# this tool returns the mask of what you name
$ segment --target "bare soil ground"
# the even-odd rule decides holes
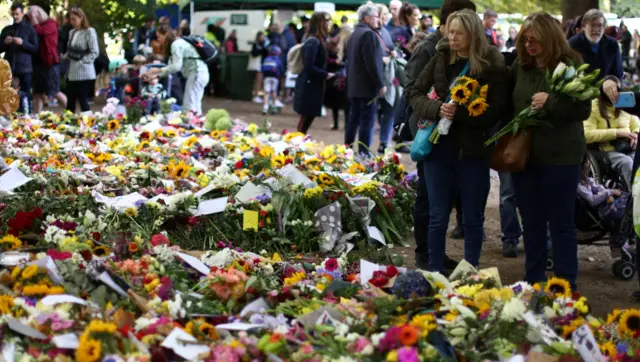
[[[637,280],[627,281],[620,281],[612,275],[611,268],[612,262],[607,241],[601,241],[591,245],[579,247],[580,272],[578,282],[581,294],[587,297],[596,315],[604,316],[614,308],[639,307],[638,303],[631,298],[631,293],[638,288]],[[503,283],[511,283],[521,280],[524,275],[524,252],[520,243],[520,256],[516,259],[503,258],[501,253],[500,224],[498,208],[499,196],[499,181],[496,174],[492,179],[492,187],[486,213],[485,229],[488,239],[484,244],[481,265],[485,267],[494,266],[498,267]],[[249,122],[260,123],[266,118],[262,114],[262,106],[255,103],[215,98],[205,98],[202,109],[217,108],[226,108],[233,117]],[[316,119],[309,133],[313,138],[326,143],[343,143],[344,131],[344,121],[341,113],[340,131],[329,130],[333,123],[330,115]],[[276,132],[284,129],[295,130],[299,118],[289,106],[280,114],[267,117]],[[414,239],[406,240],[410,247],[393,249],[398,253],[403,255],[407,266],[413,267],[415,261],[413,251]],[[460,260],[463,255],[463,241],[449,239],[448,243],[448,255]],[[415,170],[415,165],[409,158],[407,154],[401,160],[408,170]],[[378,148],[377,131],[373,150]]]

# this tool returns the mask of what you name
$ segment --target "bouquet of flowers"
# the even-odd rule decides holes
[[[547,73],[547,83],[550,95],[562,97],[569,97],[579,101],[584,101],[592,99],[598,96],[603,81],[595,81],[600,72],[599,69],[589,74],[584,73],[588,68],[589,64],[584,64],[577,68],[561,62],[556,68],[552,74]],[[510,133],[514,135],[525,128],[543,125],[545,123],[541,119],[545,114],[544,110],[533,109],[532,107],[528,107],[520,112],[514,119],[501,129],[493,136],[485,142],[485,147],[496,142],[502,137]]]
[[[129,98],[128,96],[125,102],[127,119],[130,123],[134,124],[138,123],[145,113],[146,108],[147,104],[145,100],[137,97]]]
[[[461,76],[455,81],[455,85],[451,88],[450,103],[465,107],[473,118],[484,114],[489,105],[486,100],[488,92],[488,85],[480,86],[477,80],[465,76]],[[447,135],[452,124],[452,120],[443,117],[438,123],[437,127],[433,132],[429,140],[432,144],[437,144],[441,135]]]

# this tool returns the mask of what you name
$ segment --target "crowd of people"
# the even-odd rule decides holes
[[[484,214],[490,187],[489,160],[493,149],[483,143],[498,128],[527,107],[545,111],[543,122],[553,126],[533,128],[530,159],[524,172],[500,173],[500,211],[504,257],[518,257],[518,241],[523,237],[525,253],[525,280],[534,283],[546,280],[547,257],[553,256],[556,276],[567,279],[575,288],[578,275],[577,239],[574,215],[577,201],[581,197],[592,207],[602,209],[607,218],[619,221],[628,199],[633,177],[635,153],[640,122],[637,117],[613,106],[617,102],[624,74],[625,49],[621,50],[618,40],[605,34],[606,18],[600,10],[591,10],[582,17],[579,28],[573,24],[572,34],[552,15],[542,12],[530,14],[519,29],[509,28],[509,38],[503,45],[495,27],[499,15],[487,9],[481,19],[472,0],[446,0],[442,6],[439,26],[433,30],[431,19],[424,19],[414,5],[394,0],[388,5],[368,3],[357,9],[358,22],[353,28],[346,24],[332,32],[330,14],[318,12],[311,17],[301,48],[302,65],[294,90],[294,109],[300,116],[298,131],[307,132],[327,101],[334,114],[334,129],[339,127],[337,112],[344,108],[346,116],[345,145],[358,146],[358,152],[366,157],[371,154],[376,118],[380,126],[380,153],[388,147],[392,134],[410,142],[423,120],[451,119],[453,123],[448,135],[441,138],[426,158],[418,163],[419,184],[414,213],[417,267],[443,272],[458,264],[445,255],[446,235],[450,212],[455,205],[458,210],[458,225],[451,236],[464,239],[464,258],[473,265],[479,265],[485,235],[483,230]],[[588,71],[601,70],[598,78],[603,80],[601,96],[592,101],[578,101],[553,95],[547,90],[546,77],[561,62],[572,64],[588,63]],[[467,109],[449,102],[450,86],[460,76],[468,76],[487,88],[487,109],[481,116],[472,117]],[[597,184],[583,171],[589,168],[588,149],[620,176],[619,189],[607,189]],[[611,250],[625,246],[634,241],[621,240],[612,231]]]

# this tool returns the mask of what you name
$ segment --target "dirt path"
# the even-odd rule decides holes
[[[611,270],[612,261],[606,240],[592,245],[579,247],[580,269],[578,283],[581,293],[588,298],[596,315],[603,316],[614,308],[638,307],[638,303],[633,301],[631,294],[637,287],[637,281],[620,281],[613,276]],[[501,254],[500,227],[498,208],[498,190],[499,182],[496,174],[492,179],[492,188],[486,212],[485,229],[488,239],[484,245],[481,261],[482,266],[498,266],[503,283],[512,283],[522,279],[524,272],[524,257],[521,244],[520,256],[516,259],[504,259]],[[202,109],[217,108],[226,108],[233,117],[249,122],[260,123],[266,118],[261,114],[262,106],[248,102],[234,101],[224,99],[206,98]],[[341,120],[341,131],[331,131],[332,121],[329,116],[315,119],[310,131],[313,138],[326,143],[343,143],[344,120]],[[281,114],[267,117],[276,132],[284,129],[295,130],[298,118],[289,106]],[[448,240],[448,255],[460,260],[463,255],[463,242],[459,240]],[[408,267],[414,266],[413,240],[408,240],[412,247],[393,249],[403,256]],[[401,159],[408,170],[415,170],[415,164],[406,156]],[[377,149],[379,132],[376,133],[373,149]]]

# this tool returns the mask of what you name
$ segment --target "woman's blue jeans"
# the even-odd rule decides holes
[[[439,272],[444,271],[446,236],[452,206],[458,190],[460,194],[464,216],[464,259],[474,266],[478,266],[482,249],[483,237],[483,225],[485,205],[485,199],[490,187],[490,179],[488,159],[462,156],[459,150],[450,144],[451,140],[441,140],[423,162],[424,166],[426,186],[429,197],[430,214],[428,231],[429,265],[431,270]]]
[[[548,252],[547,243],[547,224],[550,231],[556,276],[568,280],[575,289],[578,270],[577,245],[577,237],[574,217],[580,169],[579,165],[534,165],[528,166],[525,171],[512,174],[517,203],[520,211],[523,223],[523,238],[526,256],[525,261],[525,281],[532,283],[546,281],[546,264]]]

